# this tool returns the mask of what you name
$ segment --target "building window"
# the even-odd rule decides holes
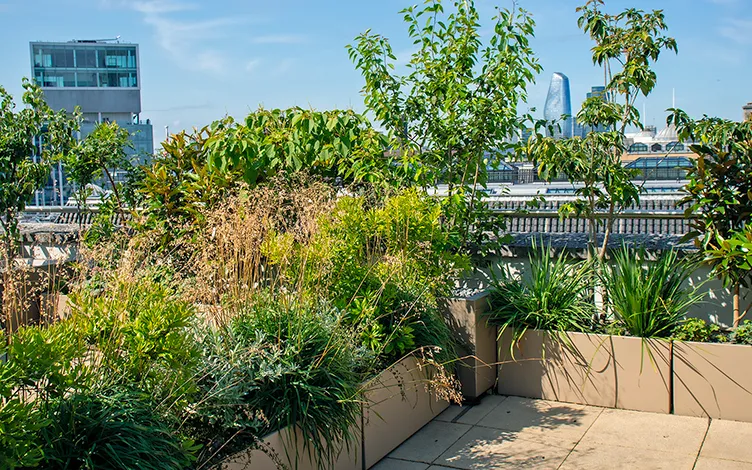
[[[76,78],[74,72],[68,72],[49,70],[38,70],[35,71],[35,80],[37,84],[43,87],[59,88],[60,87],[76,87]]]
[[[130,49],[116,48],[100,50],[99,65],[102,68],[136,68],[135,52],[135,48]]]
[[[651,151],[654,152],[661,152],[663,149],[661,145],[661,144],[656,143],[651,146]]]
[[[109,87],[132,88],[137,87],[136,73],[111,72],[99,73],[99,87]]]
[[[97,87],[98,83],[97,72],[83,72],[79,71],[77,74],[77,87]]]
[[[96,54],[96,50],[86,48],[88,49],[79,49],[75,51],[76,57],[76,68],[96,68],[97,64]]]
[[[648,151],[648,147],[646,144],[640,143],[635,143],[630,146],[628,151],[630,152],[628,153],[644,153]]]
[[[666,145],[666,150],[670,152],[670,151],[674,151],[678,152],[683,151],[685,150],[684,145],[678,142],[672,142]]]
[[[52,56],[49,50],[35,47],[34,52],[34,63],[35,67],[52,67]]]

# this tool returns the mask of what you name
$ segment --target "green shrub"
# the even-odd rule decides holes
[[[44,459],[44,468],[55,469],[67,469],[71,468],[90,469],[171,469],[178,470],[187,469],[194,460],[192,453],[196,450],[191,441],[180,439],[175,433],[154,411],[154,403],[148,397],[130,392],[113,391],[106,393],[88,392],[84,394],[76,394],[53,400],[41,408],[51,424],[41,428],[38,438],[43,445]]]
[[[101,354],[101,359],[97,366],[102,370],[109,370],[114,377],[125,383],[136,383],[146,380],[160,382],[165,376],[173,373],[177,374],[170,387],[194,374],[191,368],[198,354],[192,333],[195,311],[191,305],[180,299],[167,286],[146,279],[131,281],[114,281],[99,295],[86,289],[70,296],[74,309],[71,322],[78,333],[85,341],[98,349]]]
[[[264,425],[259,431],[261,435],[290,426],[298,426],[320,462],[331,461],[338,447],[330,444],[350,443],[356,436],[351,436],[351,429],[360,416],[359,387],[364,377],[358,372],[362,367],[358,360],[352,332],[342,326],[339,311],[321,303],[310,303],[280,295],[273,299],[271,295],[260,295],[256,300],[240,307],[229,327],[231,335],[251,354],[252,362],[241,369],[248,391],[243,398],[244,405],[263,416]]]
[[[0,468],[12,470],[18,468],[24,468],[35,467],[43,460],[44,456],[38,433],[47,423],[33,406],[18,399],[1,396],[0,401],[0,448]],[[4,378],[0,377],[0,385]]]
[[[683,287],[692,273],[692,267],[687,263],[679,259],[676,251],[672,250],[665,252],[654,262],[647,263],[647,267],[642,266],[646,258],[644,250],[635,251],[625,247],[613,254],[613,265],[604,267],[602,271],[608,305],[618,322],[622,324],[630,335],[642,337],[668,337],[684,319],[690,307],[698,302],[702,297],[695,289]]]
[[[590,286],[590,264],[585,262],[571,262],[563,251],[557,256],[550,256],[550,248],[533,246],[533,253],[529,256],[530,264],[529,274],[524,277],[513,273],[507,265],[502,270],[493,271],[490,292],[490,302],[493,307],[489,314],[489,321],[500,326],[502,332],[509,327],[514,328],[516,337],[522,335],[527,328],[554,331],[590,331],[595,313]]]
[[[717,324],[710,324],[701,319],[695,318],[690,318],[685,320],[675,327],[672,334],[672,339],[679,341],[708,342],[728,342],[728,337]]]
[[[752,321],[746,320],[736,328],[732,336],[734,343],[748,345],[752,345]]]
[[[0,468],[7,469],[23,468],[36,466],[44,458],[38,436],[39,429],[47,424],[32,404],[23,401],[19,395],[19,386],[23,383],[25,378],[32,375],[8,361],[4,360],[7,353],[6,338],[0,330]]]
[[[455,278],[469,267],[468,258],[452,253],[450,236],[441,228],[442,209],[439,203],[420,191],[410,189],[383,198],[378,195],[340,197],[331,203],[331,210],[318,214],[309,236],[301,237],[297,232],[274,230],[263,245],[263,254],[272,266],[280,271],[282,282],[308,294],[323,298],[347,312],[346,321],[357,330],[360,343],[382,358],[384,362],[394,361],[419,347],[440,347],[438,362],[450,362],[454,357],[451,335],[438,309],[437,298],[449,294]]]

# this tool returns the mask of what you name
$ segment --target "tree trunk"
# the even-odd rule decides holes
[[[733,326],[734,328],[738,327],[741,319],[740,310],[740,285],[741,284],[737,283],[734,288],[733,297]]]

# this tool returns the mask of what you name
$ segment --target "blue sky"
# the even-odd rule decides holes
[[[367,27],[390,38],[399,58],[408,57],[412,49],[399,10],[419,0],[281,0],[273,1],[237,0],[0,0],[1,85],[15,95],[19,93],[21,77],[30,75],[29,41],[109,38],[120,35],[125,42],[140,43],[143,119],[150,118],[155,126],[155,137],[161,141],[167,124],[171,131],[204,125],[227,114],[239,117],[261,105],[267,107],[364,108],[360,91],[363,81],[348,58],[345,46]],[[752,100],[752,0],[609,0],[606,8],[613,13],[629,6],[645,9],[662,8],[666,14],[670,34],[678,40],[679,55],[665,54],[657,65],[658,86],[645,104],[648,124],[662,125],[675,88],[677,105],[695,116],[706,114],[739,120],[742,105]],[[562,72],[570,77],[573,106],[577,107],[590,87],[601,83],[603,74],[591,64],[589,49],[593,44],[577,29],[575,7],[583,1],[557,0],[518,0],[518,4],[530,11],[538,24],[533,45],[544,70],[530,91],[529,105],[541,114],[551,73]],[[476,0],[487,26],[496,6],[508,7],[512,1]]]

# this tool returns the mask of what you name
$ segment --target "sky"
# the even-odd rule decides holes
[[[29,41],[59,41],[121,37],[121,41],[140,44],[142,107],[141,120],[150,119],[154,125],[155,147],[164,139],[166,125],[171,132],[203,126],[227,114],[240,118],[258,107],[281,108],[296,106],[319,109],[350,108],[363,112],[362,77],[351,62],[345,47],[368,28],[389,38],[399,60],[405,63],[414,49],[399,11],[419,0],[38,0],[0,0],[0,84],[17,97],[21,91],[21,78],[30,76]],[[607,0],[605,10],[614,13],[628,7],[664,10],[670,34],[678,40],[679,54],[664,53],[655,67],[659,84],[648,98],[636,102],[646,112],[645,123],[662,127],[674,94],[676,105],[695,117],[707,115],[740,120],[742,105],[752,100],[752,0]],[[529,91],[527,107],[536,108],[540,118],[552,72],[561,72],[569,77],[575,113],[591,86],[602,84],[602,71],[591,63],[591,40],[578,29],[575,8],[585,0],[517,0],[517,4],[531,12],[537,24],[532,46],[544,70]],[[488,32],[496,7],[511,7],[512,0],[475,0],[481,14],[482,31]]]

